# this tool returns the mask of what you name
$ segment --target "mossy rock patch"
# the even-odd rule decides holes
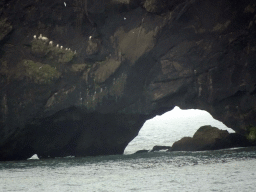
[[[50,47],[49,44],[48,46],[46,42],[40,40],[34,39],[31,44],[32,52],[33,53],[37,55],[37,56],[41,56],[41,57],[45,56],[51,51],[53,47]]]
[[[56,62],[59,63],[66,63],[70,62],[75,56],[77,54],[70,50],[62,49],[58,47],[51,45],[47,42],[42,40],[37,39],[33,39],[31,43],[31,49],[33,54],[38,57],[43,57],[48,60],[56,64]]]
[[[86,69],[91,67],[91,65],[85,64],[73,64],[71,67],[71,71],[74,72],[80,72]]]
[[[251,142],[256,143],[256,127],[252,126],[248,128],[248,132],[246,136],[247,139]]]
[[[48,64],[44,64],[30,60],[23,60],[22,62],[18,64],[16,71],[14,74],[14,78],[17,79],[22,79],[26,78],[30,80],[35,83],[40,84],[47,84],[52,83],[52,81],[57,79],[60,77],[61,73],[58,71],[53,67],[52,67]]]

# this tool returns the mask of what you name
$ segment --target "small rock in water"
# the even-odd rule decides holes
[[[160,151],[164,151],[162,150],[166,151],[169,150],[170,151],[171,150],[171,146],[154,146],[152,150],[151,151],[151,152]]]
[[[144,153],[146,153],[150,151],[148,150],[138,150],[140,151],[136,151],[135,154]]]

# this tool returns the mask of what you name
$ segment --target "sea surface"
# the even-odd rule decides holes
[[[133,154],[135,151],[143,149],[150,149],[155,145],[172,145],[173,142],[185,136],[192,136],[197,129],[203,125],[210,125],[225,129],[231,132],[229,128],[213,119],[208,113],[196,110],[190,111],[185,111],[175,108],[174,110],[162,116],[146,122],[139,134],[129,145],[125,151],[125,155],[119,155],[76,158],[71,157],[39,160],[34,156],[30,159],[26,161],[18,161],[0,162],[0,192],[18,191],[35,192],[41,191],[50,192],[69,192],[82,191],[89,192],[93,191],[98,192],[148,191],[189,192],[195,192],[199,191],[204,192],[211,191],[252,192],[256,191],[256,147],[244,148],[237,148],[213,151],[195,152],[159,152],[151,153]]]

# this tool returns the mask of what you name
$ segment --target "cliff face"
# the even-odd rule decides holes
[[[255,126],[256,108],[256,5],[254,0],[241,1],[215,0],[168,1],[144,0],[98,0],[94,1],[72,0],[58,0],[28,1],[2,0],[0,4],[0,96],[1,103],[0,120],[0,160],[12,160],[25,159],[36,153],[41,157],[52,157],[72,155],[77,156],[115,154],[121,154],[129,142],[135,137],[145,121],[154,116],[170,110],[176,105],[184,109],[193,108],[207,110],[216,118],[243,135],[248,128]]]

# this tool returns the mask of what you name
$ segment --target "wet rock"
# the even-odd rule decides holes
[[[240,134],[236,133],[231,133],[225,138],[220,139],[216,139],[216,141],[213,145],[212,148],[213,150],[218,149],[231,148],[242,147],[246,147],[253,146],[256,144],[252,142],[251,142],[244,136]]]
[[[238,147],[246,147],[250,146],[255,145],[253,142],[249,142],[251,141],[247,139],[246,136],[240,134],[234,133],[230,133],[227,139],[230,143],[230,144],[229,148]]]
[[[154,146],[152,150],[149,152],[154,152],[163,150],[168,151],[166,150],[171,150],[171,147],[169,146]]]
[[[225,130],[220,130],[217,128],[209,126],[204,126],[199,128],[192,138],[190,137],[185,137],[178,141],[174,143],[172,147],[172,151],[194,151],[207,150],[211,150],[218,149],[215,144],[221,140],[226,139],[229,135],[229,133]],[[228,146],[219,146],[222,148],[226,148]]]
[[[194,151],[198,150],[197,146],[194,146],[194,143],[193,138],[189,137],[184,137],[178,141],[175,142],[172,146],[172,151]]]
[[[150,152],[148,151],[150,150],[139,150],[135,152],[135,154],[146,153]]]
[[[190,137],[185,137],[178,141],[174,143],[171,150],[174,151],[193,151],[210,150],[214,150],[227,148],[242,147],[246,147],[254,145],[244,136],[240,134],[234,133],[229,134],[227,131],[221,130],[217,128],[209,126],[203,126],[196,132],[192,138]]]

